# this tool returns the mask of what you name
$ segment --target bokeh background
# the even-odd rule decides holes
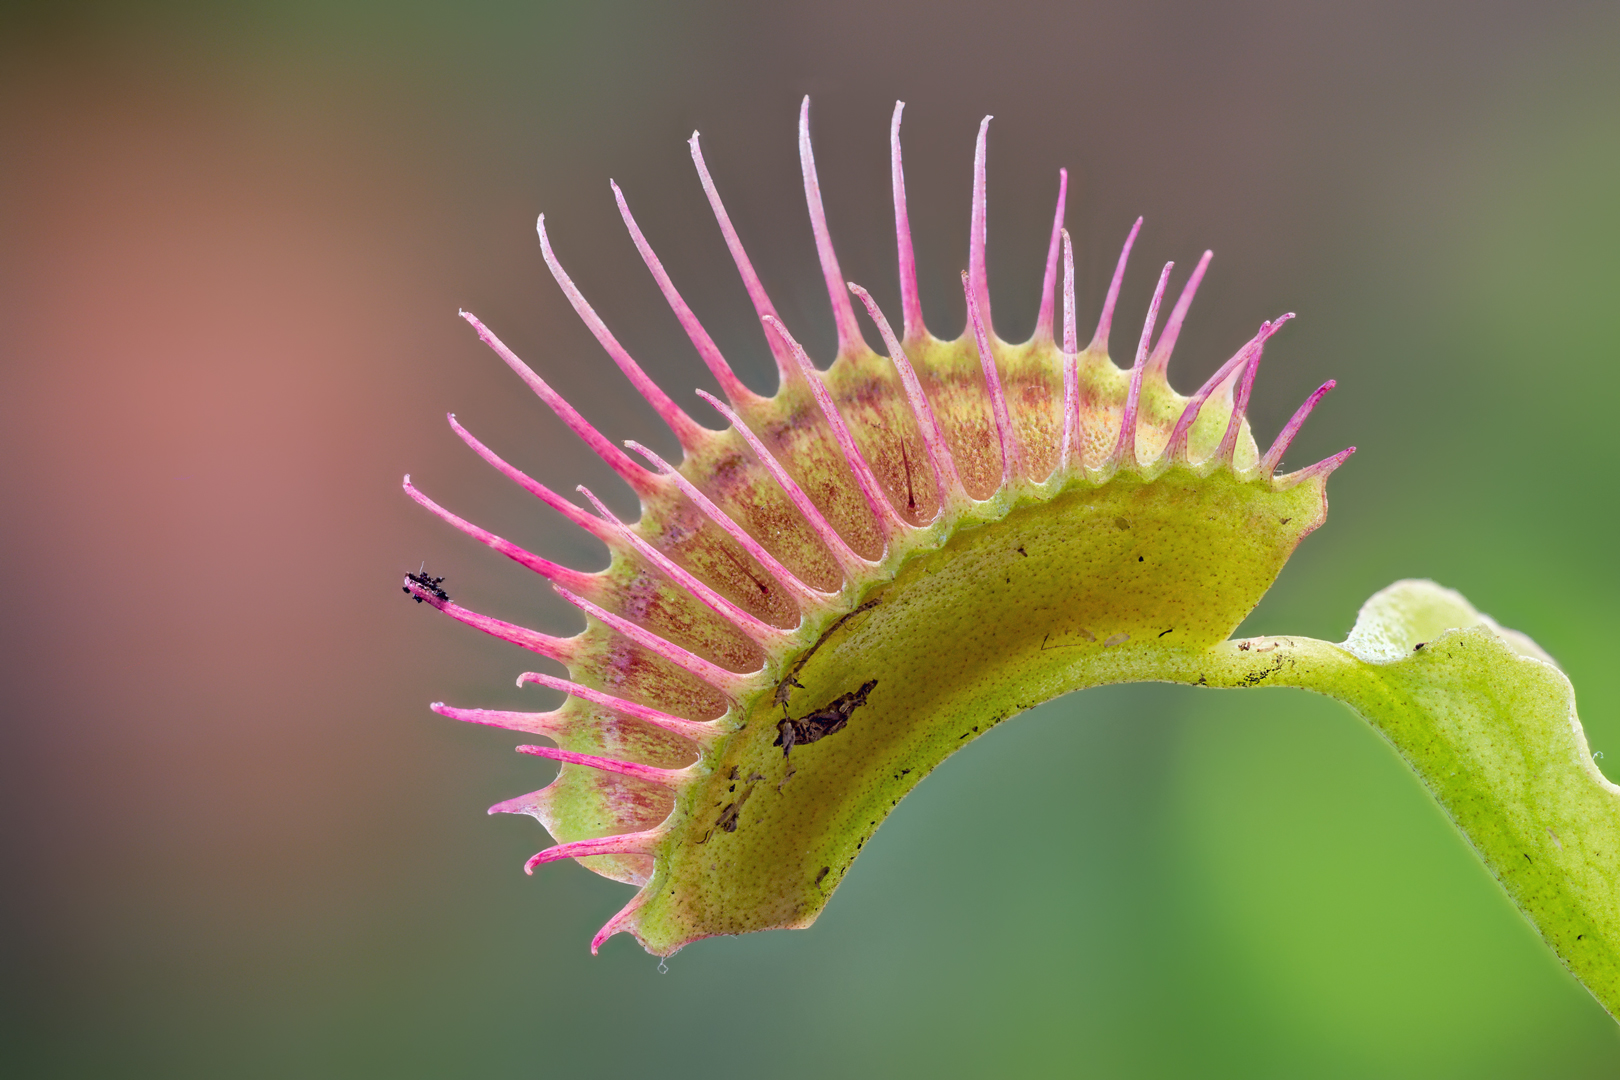
[[[681,402],[710,383],[623,235],[606,182],[616,177],[672,272],[748,382],[772,386],[764,345],[696,184],[683,140],[699,127],[721,190],[786,320],[826,357],[833,337],[796,174],[795,107],[810,92],[821,173],[845,272],[895,310],[885,134],[893,100],[904,98],[908,173],[928,318],[941,335],[960,328],[973,133],[990,112],[991,288],[1004,337],[1031,327],[1058,166],[1070,167],[1083,318],[1093,315],[1129,220],[1147,215],[1116,338],[1133,340],[1159,262],[1218,252],[1172,372],[1193,387],[1267,316],[1301,314],[1268,352],[1253,411],[1266,439],[1325,377],[1341,380],[1290,456],[1302,464],[1354,442],[1361,450],[1332,481],[1329,525],[1306,542],[1248,627],[1340,639],[1365,596],[1401,576],[1433,576],[1546,645],[1571,674],[1593,746],[1620,756],[1614,421],[1620,362],[1620,12],[1603,3],[496,3],[66,3],[0,7],[0,462],[5,694],[0,739],[0,1070],[15,1077],[874,1076],[1601,1077],[1620,1071],[1618,1028],[1560,968],[1388,749],[1340,705],[1297,692],[1226,693],[1148,686],[1091,691],[1042,706],[946,764],[892,815],[814,929],[701,942],[661,967],[623,936],[592,959],[585,943],[628,892],[571,864],[519,872],[545,838],[529,819],[485,817],[485,805],[546,783],[553,767],[510,753],[516,738],[436,718],[426,703],[539,704],[511,681],[531,660],[402,598],[398,579],[425,560],[470,606],[564,633],[576,617],[534,579],[413,507],[397,487],[405,471],[453,508],[530,548],[594,567],[602,554],[474,459],[443,424],[449,408],[511,459],[560,491],[586,481],[628,513],[633,500],[455,317],[474,309],[611,436],[675,447],[572,315],[539,258],[532,222],[545,209],[562,259],[634,353]]]

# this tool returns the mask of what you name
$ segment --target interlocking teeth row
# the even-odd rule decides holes
[[[976,142],[968,269],[962,274],[971,343],[982,371],[978,422],[987,436],[975,443],[961,417],[947,416],[930,396],[940,378],[921,355],[936,344],[923,324],[907,208],[899,133],[903,102],[896,105],[891,126],[891,160],[901,299],[900,335],[864,289],[842,278],[824,212],[811,144],[807,98],[800,112],[799,149],[810,220],[837,330],[839,365],[870,357],[854,312],[857,298],[880,334],[900,390],[873,379],[871,392],[903,401],[934,510],[928,520],[907,520],[916,500],[886,486],[861,446],[874,432],[855,429],[834,398],[832,372],[821,373],[780,319],[741,245],[693,135],[689,145],[697,173],[778,366],[782,387],[774,398],[756,396],[734,373],[653,252],[616,183],[612,192],[636,249],[726,400],[698,392],[730,426],[720,432],[701,426],[652,381],[592,308],[555,257],[542,214],[537,226],[543,259],[575,310],[624,375],[674,433],[685,455],[677,467],[637,443],[616,447],[477,318],[462,312],[482,340],[641,498],[643,518],[627,524],[582,487],[594,515],[511,466],[450,417],[451,428],[485,461],[607,546],[613,561],[604,572],[581,572],[534,554],[453,514],[405,480],[406,494],[456,528],[540,575],[587,616],[587,630],[569,638],[552,636],[463,608],[422,573],[406,578],[405,591],[461,622],[567,666],[571,679],[530,672],[518,678],[569,695],[556,711],[533,713],[432,706],[441,715],[546,737],[560,746],[524,745],[518,750],[564,763],[553,785],[490,810],[533,814],[561,841],[561,805],[597,805],[606,834],[561,842],[531,857],[524,869],[571,857],[620,880],[646,885],[660,844],[674,827],[674,791],[707,775],[712,754],[754,702],[831,621],[849,610],[858,589],[887,574],[921,534],[944,537],[957,520],[1014,489],[1054,493],[1076,478],[1102,484],[1122,469],[1148,477],[1174,466],[1232,469],[1264,344],[1292,315],[1267,322],[1190,397],[1149,462],[1138,460],[1144,384],[1163,381],[1172,351],[1212,255],[1206,251],[1189,276],[1156,341],[1153,337],[1173,265],[1167,263],[1158,279],[1129,373],[1129,385],[1105,454],[1089,455],[1082,363],[1106,358],[1112,321],[1140,218],[1124,243],[1090,343],[1078,347],[1072,243],[1063,223],[1068,173],[1062,170],[1032,347],[1047,349],[1061,366],[1061,422],[1053,427],[1055,446],[1022,441],[997,358],[1007,347],[993,333],[986,266],[986,117]],[[1268,451],[1242,472],[1281,487],[1338,467],[1354,448],[1287,476],[1273,477],[1289,444],[1332,381],[1308,397]],[[833,511],[826,488],[805,482],[811,468],[788,451],[822,445],[859,494]],[[1190,445],[1194,423],[1214,396],[1230,394],[1229,419],[1214,453],[1194,463]],[[772,603],[701,571],[699,553],[722,550]],[[865,553],[847,522],[853,504],[879,549]],[[604,926],[592,948],[629,923],[644,892]],[[986,497],[975,498],[963,476],[998,473],[1000,481]],[[1054,339],[1060,254],[1062,271],[1061,345]],[[793,612],[786,626],[768,616],[772,609]],[[683,548],[675,534],[708,538]],[[1030,475],[1041,461],[1056,463],[1044,476]],[[790,398],[805,407],[788,417]]]

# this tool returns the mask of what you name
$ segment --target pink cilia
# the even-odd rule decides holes
[[[1109,359],[1113,320],[1140,220],[1129,231],[1088,344],[1079,345],[1071,241],[1063,223],[1068,174],[1061,172],[1034,336],[1020,345],[1003,341],[992,320],[987,264],[986,119],[977,132],[963,282],[968,324],[954,340],[936,339],[923,323],[907,209],[897,103],[890,138],[900,300],[897,324],[840,271],[812,150],[808,99],[800,110],[798,144],[809,216],[839,344],[829,367],[819,367],[763,289],[692,135],[691,158],[780,375],[777,394],[762,398],[740,381],[652,248],[617,185],[611,190],[635,248],[725,400],[699,392],[687,409],[650,380],[569,277],[540,218],[542,259],[609,359],[674,432],[683,456],[675,463],[636,443],[613,443],[470,313],[463,316],[498,357],[641,498],[640,519],[623,521],[587,490],[576,503],[518,471],[451,417],[454,432],[492,466],[608,547],[608,569],[583,573],[527,551],[461,518],[405,480],[406,493],[445,522],[538,574],[585,617],[584,631],[561,638],[464,608],[426,570],[406,576],[405,592],[465,624],[566,668],[568,677],[525,671],[516,678],[566,695],[552,711],[519,712],[432,705],[442,715],[542,739],[517,750],[561,765],[553,782],[491,809],[535,816],[555,839],[525,869],[568,858],[637,890],[591,944],[625,931],[662,956],[704,936],[810,924],[889,809],[946,756],[1017,712],[1072,688],[1153,678],[1224,685],[1234,679],[1208,662],[1264,592],[1298,542],[1325,518],[1324,482],[1352,450],[1286,474],[1278,471],[1290,443],[1331,382],[1308,399],[1267,451],[1256,448],[1245,414],[1264,347],[1292,315],[1266,320],[1191,398],[1170,388],[1166,368],[1211,254],[1205,251],[1166,312],[1174,266],[1165,265],[1124,369]],[[867,347],[860,319],[869,319],[884,352]]]

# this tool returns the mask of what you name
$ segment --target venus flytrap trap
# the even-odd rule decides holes
[[[1282,474],[1283,453],[1332,382],[1315,391],[1262,454],[1244,417],[1264,347],[1291,315],[1268,321],[1189,398],[1169,387],[1166,367],[1211,255],[1205,252],[1158,330],[1172,265],[1163,268],[1128,370],[1110,361],[1111,323],[1137,224],[1127,238],[1088,344],[1078,341],[1071,242],[1063,227],[1066,173],[1061,179],[1032,339],[1013,345],[995,335],[986,272],[985,124],[975,150],[964,334],[937,340],[923,325],[907,211],[896,105],[890,133],[901,303],[899,334],[863,288],[843,281],[823,211],[804,104],[798,130],[805,192],[839,342],[831,367],[820,371],[778,316],[737,237],[693,135],[691,157],[779,369],[780,390],[762,398],[739,381],[648,245],[617,186],[612,191],[635,246],[726,400],[699,392],[727,426],[703,427],[647,377],[564,273],[540,219],[541,254],[570,301],[614,362],[675,433],[684,456],[673,464],[635,442],[615,447],[471,314],[478,336],[640,496],[641,518],[625,523],[582,487],[590,512],[516,470],[450,417],[451,428],[482,458],[609,548],[609,567],[590,574],[555,564],[461,519],[405,482],[413,499],[459,529],[540,574],[587,618],[577,636],[553,637],[460,607],[426,572],[406,576],[405,591],[457,620],[565,665],[569,679],[530,671],[517,679],[567,694],[559,709],[529,713],[433,705],[440,714],[545,738],[518,750],[562,763],[554,783],[490,810],[534,815],[556,840],[525,868],[569,858],[638,890],[591,943],[628,931],[660,957],[705,936],[811,924],[888,811],[944,758],[1016,713],[1074,689],[1144,679],[1217,687],[1300,686],[1347,702],[1393,743],[1559,957],[1613,1014],[1620,1005],[1620,791],[1594,768],[1564,675],[1530,640],[1479,615],[1459,595],[1425,582],[1399,582],[1369,600],[1344,644],[1283,636],[1229,641],[1302,538],[1325,520],[1325,481],[1352,451]],[[864,343],[855,302],[876,327],[887,357]]]

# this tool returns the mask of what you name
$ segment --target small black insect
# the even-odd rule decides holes
[[[430,576],[425,570],[425,563],[423,568],[414,573],[407,573],[406,578],[408,582],[413,583],[420,589],[430,594],[440,601],[446,602],[450,599],[447,593],[441,586],[445,579],[443,576],[437,577]],[[418,603],[424,602],[424,597],[414,591],[407,585],[402,587],[402,591],[411,596]]]
[[[783,746],[784,757],[788,757],[794,746],[813,742],[844,729],[853,711],[865,704],[867,696],[877,684],[877,680],[870,680],[855,691],[842,695],[824,707],[798,719],[784,718],[777,723],[779,734],[773,745]]]

